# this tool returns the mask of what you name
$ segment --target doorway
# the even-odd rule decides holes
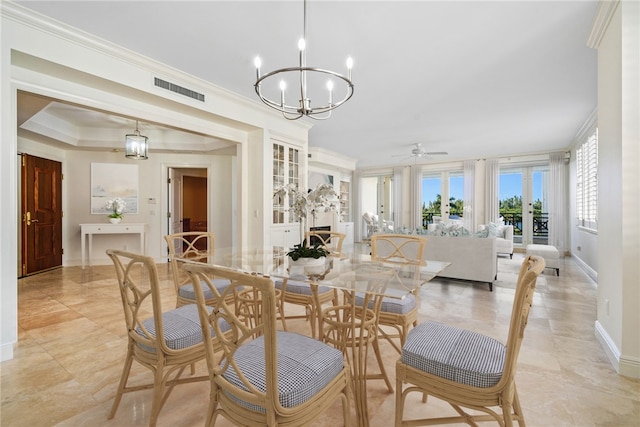
[[[26,154],[20,154],[20,190],[21,222],[19,244],[18,278],[63,266],[62,265],[62,163]]]
[[[461,220],[464,216],[464,173],[461,171],[445,171],[433,173],[425,174],[422,179],[422,225],[424,229],[428,228],[428,224],[440,222],[447,222],[451,220]]]
[[[192,231],[209,231],[208,217],[209,215],[208,182],[208,172],[206,168],[178,168],[168,167],[168,206],[167,210],[168,230],[168,234]]]
[[[363,213],[370,213],[377,216],[378,222],[375,226],[377,227],[385,224],[393,229],[395,216],[393,209],[394,192],[393,175],[380,175],[376,176],[363,177],[361,184],[361,207]],[[369,236],[370,232],[368,229],[369,224],[363,218],[361,236]]]
[[[548,188],[549,170],[548,166],[528,166],[524,167],[503,168],[500,172],[500,214],[503,218],[505,223],[514,227],[514,244],[524,246],[528,244],[548,244],[548,224]]]

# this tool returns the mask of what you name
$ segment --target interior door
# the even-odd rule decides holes
[[[22,262],[20,275],[24,276],[57,267],[62,266],[62,164],[58,162],[38,157],[22,154],[21,177],[21,215],[22,219],[21,240],[21,258]]]
[[[168,227],[168,234],[183,233],[182,220],[182,186],[180,180],[181,175],[180,175],[179,171],[174,168],[168,168],[168,211],[167,215]],[[182,252],[179,243],[174,252],[178,254]]]
[[[169,234],[171,234],[183,232],[182,217],[182,191],[181,174],[174,168],[169,168],[169,178],[168,182],[169,188],[168,195],[169,193],[169,212],[168,216],[169,224]]]

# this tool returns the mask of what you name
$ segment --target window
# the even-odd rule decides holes
[[[464,173],[461,171],[446,171],[442,172],[425,173],[422,178],[422,227],[427,228],[429,223],[434,223],[439,221],[462,220],[464,216]]]
[[[598,155],[598,132],[596,128],[580,146],[576,149],[577,169],[577,177],[576,202],[578,225],[592,229],[597,229],[597,189]]]

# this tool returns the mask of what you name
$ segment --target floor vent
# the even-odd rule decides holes
[[[182,95],[204,102],[205,100],[205,95],[172,83],[166,81],[156,77],[154,81],[155,86],[163,88]]]

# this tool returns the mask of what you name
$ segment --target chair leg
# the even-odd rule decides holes
[[[164,366],[160,361],[155,368],[154,375],[154,381],[152,402],[150,416],[149,427],[155,427],[156,425],[160,410],[162,406],[164,383],[163,376]]]
[[[218,394],[217,386],[211,381],[210,397],[206,420],[205,427],[212,427],[215,425],[215,421],[216,417],[214,416],[217,405],[217,392]]]
[[[518,421],[518,425],[521,427],[525,427],[526,426],[524,416],[521,405],[520,403],[518,393],[514,383],[514,396],[513,407],[514,419]]]
[[[108,419],[112,419],[115,415],[117,410],[126,386],[132,365],[133,360],[132,348],[130,344],[127,353],[126,358],[121,377],[111,410],[108,416]]]
[[[394,422],[395,427],[401,427],[402,423],[402,418],[404,410],[403,386],[402,380],[397,378],[396,381],[396,387],[395,410],[395,424]]]
[[[150,421],[150,427],[155,426],[161,410],[174,388],[178,383],[180,378],[185,370],[186,366],[170,368],[165,375],[165,366],[163,361],[159,361],[155,368],[154,376],[153,394]],[[176,372],[175,376],[171,380],[170,377],[172,372]]]

